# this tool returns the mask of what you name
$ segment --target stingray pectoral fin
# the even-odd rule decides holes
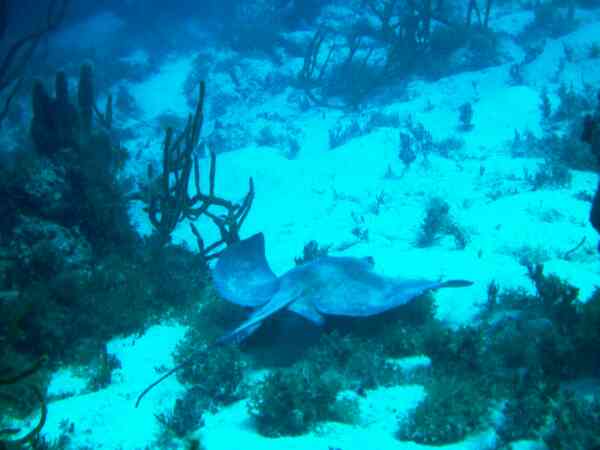
[[[234,244],[225,249],[219,257],[212,273],[214,284],[220,295],[228,301],[244,306],[257,307],[266,304],[278,289],[278,278],[271,270],[266,259],[264,237],[261,232]]]
[[[233,330],[219,338],[216,342],[220,344],[237,343],[241,342],[259,328],[263,320],[286,307],[300,297],[300,295],[294,296],[293,297],[282,291],[278,291],[267,304],[255,310],[249,318],[239,326]]]
[[[301,316],[318,326],[324,325],[325,320],[323,316],[315,307],[311,298],[304,297],[292,303],[288,306],[288,310],[289,310]]]
[[[466,287],[470,286],[474,284],[474,282],[467,280],[462,280],[456,279],[458,280],[448,280],[440,283],[438,287],[436,288],[449,288]]]

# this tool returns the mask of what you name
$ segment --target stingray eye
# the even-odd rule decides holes
[[[370,256],[368,256],[365,258],[368,263],[370,266],[374,266],[375,262],[374,257]]]

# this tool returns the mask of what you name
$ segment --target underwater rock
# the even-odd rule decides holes
[[[84,237],[77,227],[66,228],[54,223],[38,218],[20,215],[17,219],[17,224],[14,229],[13,240],[11,244],[11,249],[16,256],[22,270],[44,274],[56,273],[62,270],[79,268],[83,265],[89,264],[92,260],[92,250],[90,244]]]
[[[19,184],[18,189],[22,191],[22,203],[34,209],[39,216],[46,218],[50,218],[59,220],[63,218],[65,212],[68,207],[68,203],[67,199],[72,196],[72,189],[70,184],[67,180],[67,171],[65,167],[52,161],[49,157],[38,157],[31,160],[30,164],[24,168],[23,177],[23,182]]]

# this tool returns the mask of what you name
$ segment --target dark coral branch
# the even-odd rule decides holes
[[[148,171],[150,182],[138,193],[131,198],[145,201],[149,218],[162,245],[169,243],[171,234],[179,223],[186,219],[195,220],[203,216],[210,218],[220,231],[220,239],[206,247],[196,227],[192,225],[192,231],[196,237],[200,252],[206,260],[216,257],[220,253],[217,249],[223,245],[227,246],[239,241],[239,231],[250,209],[254,195],[253,182],[250,178],[249,190],[240,205],[215,194],[216,162],[216,153],[212,150],[209,155],[209,168],[208,193],[203,193],[201,189],[199,161],[194,152],[198,144],[204,117],[203,113],[205,93],[205,83],[201,82],[199,92],[199,98],[194,114],[190,114],[185,129],[176,138],[172,128],[167,129],[163,146],[162,173],[155,178],[150,166]],[[210,211],[210,207],[225,208],[225,214],[221,216]],[[192,174],[195,193],[191,196],[189,191]]]
[[[11,44],[0,62],[0,91],[3,91],[12,85],[11,89],[4,102],[4,106],[0,114],[0,124],[7,114],[9,106],[21,83],[25,70],[40,42],[43,37],[57,28],[64,19],[70,0],[51,0],[48,7],[47,13],[46,24],[40,29],[25,35]],[[3,0],[0,4],[0,39],[4,39],[6,35],[9,22],[10,7],[8,0]]]
[[[39,389],[31,384],[27,386],[31,389],[37,398],[40,405],[40,417],[35,427],[25,435],[16,439],[0,439],[0,449],[5,450],[9,450],[22,448],[22,446],[32,441],[40,433],[46,422],[47,416],[47,405],[43,395]],[[40,369],[43,364],[47,361],[47,357],[41,357],[30,367],[14,375],[4,378],[0,378],[0,385],[13,385],[36,372]],[[5,430],[0,430],[0,434],[14,434],[18,432],[18,429],[9,429]]]
[[[43,364],[47,363],[47,357],[43,356],[34,363],[29,367],[14,375],[9,376],[6,378],[0,378],[0,385],[11,385],[16,383],[31,375],[39,370]]]
[[[37,398],[40,405],[40,418],[34,428],[22,437],[15,439],[0,439],[0,449],[5,450],[15,450],[23,448],[22,446],[34,440],[39,434],[45,425],[47,418],[47,404],[40,390],[36,387],[30,385],[29,387]],[[21,430],[15,429],[9,429],[7,430],[2,430],[3,433],[14,434]]]

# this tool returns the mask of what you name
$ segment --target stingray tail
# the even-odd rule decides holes
[[[194,362],[198,357],[203,356],[216,347],[231,344],[238,344],[255,331],[262,324],[262,320],[257,322],[249,324],[250,325],[244,324],[219,338],[207,347],[196,351],[191,354],[182,362],[168,371],[155,381],[145,388],[136,400],[135,407],[137,408],[143,398],[149,391],[181,369]]]
[[[145,395],[151,390],[159,384],[171,376],[179,370],[185,367],[190,364],[200,356],[205,354],[213,348],[221,344],[218,342],[213,343],[206,348],[201,349],[194,352],[185,359],[185,360],[168,371],[155,381],[149,385],[141,392],[136,401],[135,405],[136,409]]]
[[[439,288],[449,288],[466,287],[470,286],[474,284],[472,281],[456,279],[457,280],[449,280],[442,282],[439,284]]]
[[[247,325],[243,324],[239,327],[218,338],[215,342],[215,345],[239,344],[258,329],[262,325],[262,321],[261,321]]]

